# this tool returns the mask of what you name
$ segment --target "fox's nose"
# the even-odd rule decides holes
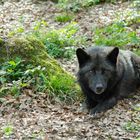
[[[103,85],[102,84],[98,84],[96,87],[96,92],[101,93],[103,90]]]

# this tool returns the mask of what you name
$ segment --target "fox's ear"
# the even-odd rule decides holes
[[[119,48],[115,47],[107,56],[107,58],[112,64],[116,65],[117,61],[117,59],[119,52]]]
[[[90,57],[83,49],[79,48],[76,50],[76,54],[78,59],[79,65],[80,67],[87,62],[90,58]]]

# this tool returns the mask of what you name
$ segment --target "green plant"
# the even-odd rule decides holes
[[[59,0],[58,5],[60,8],[67,11],[67,10],[71,10],[73,12],[80,12],[78,11],[82,10],[82,8],[91,6],[96,2],[94,1],[99,1],[97,0],[80,0],[82,1],[76,0],[77,1],[69,0],[71,1],[65,0]]]
[[[134,140],[140,140],[140,137],[139,137]]]
[[[133,106],[131,107],[136,111],[140,111],[140,104],[137,104]],[[139,118],[140,118],[140,117],[139,116]]]
[[[132,31],[128,30],[126,25],[125,22],[119,22],[115,23],[106,27],[100,28],[95,29],[94,32],[93,42],[98,45],[116,46],[123,47],[124,47],[129,44],[130,46],[130,44],[134,46],[134,45],[137,46],[140,42],[140,40],[135,31]]]
[[[134,0],[133,2],[133,6],[139,11],[140,7],[140,1],[138,0]]]
[[[53,101],[57,98],[64,101],[70,101],[75,100],[78,98],[80,98],[79,93],[79,88],[75,82],[75,78],[62,69],[60,65],[57,63],[58,62],[51,57],[50,57],[46,51],[46,48],[41,41],[34,36],[30,34],[31,35],[26,35],[26,37],[20,36],[20,38],[14,37],[9,40],[1,46],[0,47],[1,52],[0,63],[1,61],[0,70],[0,96],[4,96],[10,94],[17,96],[20,94],[22,94],[24,89],[30,89],[34,93],[42,92],[47,94],[47,97],[49,97],[54,100]],[[7,56],[7,51],[5,45],[8,45],[10,49],[10,54],[8,54],[8,59]],[[65,100],[63,97],[64,94]],[[57,83],[58,85],[54,84]]]
[[[77,0],[73,2],[73,0],[69,1],[70,0],[59,0],[58,3],[58,7],[59,7],[65,11],[70,10],[74,12],[77,12],[81,10],[81,5],[78,0]]]
[[[4,96],[8,94],[13,94],[11,95],[17,96],[22,93],[22,90],[26,88],[29,88],[36,92],[49,92],[48,97],[55,99],[56,97],[61,100],[64,101],[68,102],[69,100],[69,103],[73,101],[78,95],[77,94],[78,87],[77,86],[77,90],[72,90],[74,89],[70,86],[74,85],[74,81],[73,77],[70,77],[64,73],[60,74],[59,72],[55,72],[55,74],[48,73],[48,71],[45,67],[37,66],[36,67],[30,64],[24,63],[24,61],[19,58],[15,59],[17,60],[11,60],[1,65],[0,70],[0,96]]]
[[[62,58],[60,57],[71,58],[73,56],[74,48],[71,46],[77,46],[79,43],[80,45],[84,42],[84,38],[82,37],[77,37],[76,34],[79,28],[78,27],[77,23],[73,22],[71,22],[71,23],[63,28],[59,29],[53,29],[46,31],[45,31],[40,28],[37,30],[36,30],[31,34],[33,35],[43,42],[43,43],[46,47],[48,54],[54,57],[55,58]]]
[[[71,15],[67,13],[62,13],[59,15],[55,16],[55,21],[60,22],[68,22],[72,20],[73,19],[73,15]]]
[[[133,52],[140,56],[140,50],[138,49],[134,49]]]
[[[12,60],[4,63],[4,64],[0,66],[0,77],[1,75],[0,79],[0,83],[4,83],[4,82],[16,80],[23,75],[22,69],[24,69],[24,65],[22,64],[22,60],[20,58],[16,58],[15,61]]]
[[[24,61],[19,58],[15,58],[17,59],[6,62],[2,65],[0,67],[0,82],[1,86],[0,93],[1,95],[9,92],[14,95],[19,95],[24,87],[27,87],[34,86],[35,90],[38,91],[39,91],[41,87],[41,83],[42,84],[44,85],[41,80],[41,76],[39,75],[43,74],[44,68],[41,68],[41,66],[35,67],[34,67],[31,65],[24,64]],[[10,86],[7,85],[7,83],[10,83]],[[42,92],[44,90],[42,89],[41,89]]]
[[[13,126],[9,125],[8,125],[4,127],[3,128],[3,133],[8,136],[12,134],[13,132]]]
[[[125,130],[132,132],[135,132],[140,131],[140,125],[134,122],[129,122],[131,121],[127,122],[124,126]]]
[[[22,27],[19,27],[12,31],[8,33],[8,37],[12,37],[12,36],[20,34],[24,32],[25,31],[24,27],[20,26]]]
[[[82,6],[85,7],[89,7],[100,3],[100,0],[83,0],[83,2]]]
[[[46,21],[43,20],[41,21],[36,22],[35,26],[34,27],[34,31],[38,31],[41,27],[47,27],[48,25]]]
[[[43,92],[47,90],[48,87],[47,86],[48,81],[47,76],[45,73],[46,73],[45,70],[46,70],[45,67],[41,67],[41,66],[34,67],[30,65],[27,65],[26,69],[24,73],[23,78],[25,83],[29,83],[27,84],[33,87],[31,88],[34,88],[35,91],[39,91]]]
[[[74,12],[78,12],[83,9],[86,8],[90,7],[94,5],[99,4],[103,2],[109,2],[114,3],[118,1],[116,0],[74,0],[76,1],[72,0],[59,0],[58,3],[58,7],[59,7],[65,11],[69,10]]]
[[[30,36],[30,38],[35,38],[37,39],[46,46],[46,50],[48,53],[50,55],[55,58],[62,58],[62,57],[70,59],[73,55],[75,50],[73,46],[77,46],[80,45],[80,46],[85,43],[85,37],[83,36],[78,36],[77,33],[79,29],[79,27],[77,23],[76,22],[72,22],[62,28],[58,29],[55,29],[48,26],[47,21],[46,23],[43,19],[42,21],[35,22],[37,23],[33,26],[33,30],[30,31],[25,33],[26,32],[14,32],[14,35],[11,31],[10,35],[10,39],[11,38],[15,36]],[[1,41],[0,39],[0,43],[2,43]],[[28,43],[28,42],[29,41],[25,42]],[[65,20],[65,15],[64,18]],[[62,20],[63,22],[63,17]],[[17,28],[16,30],[18,30]]]

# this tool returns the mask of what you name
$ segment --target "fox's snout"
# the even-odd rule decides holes
[[[104,86],[101,84],[97,84],[95,88],[96,95],[97,94],[101,94],[104,90]]]

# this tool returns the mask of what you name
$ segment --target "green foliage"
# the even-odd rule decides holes
[[[22,27],[19,27],[12,31],[8,33],[8,37],[13,37],[11,36],[17,35],[24,32],[24,30],[25,32],[24,27],[20,26]]]
[[[69,103],[80,98],[79,93],[79,88],[75,82],[75,79],[69,74],[62,69],[57,63],[57,62],[48,55],[49,54],[54,57],[64,57],[68,58],[72,57],[74,51],[73,46],[77,45],[82,42],[81,38],[75,37],[78,30],[77,23],[73,22],[64,27],[65,28],[55,29],[49,28],[47,23],[44,21],[38,21],[31,32],[25,33],[20,30],[15,30],[9,34],[9,40],[4,41],[0,38],[0,47],[1,53],[0,64],[1,62],[0,69],[0,96],[4,96],[10,94],[17,96],[22,93],[23,89],[31,89],[34,93],[41,92],[48,93],[48,97],[52,99],[56,99],[62,100]]]
[[[70,10],[74,12],[78,12],[84,8],[87,8],[94,5],[104,2],[110,2],[114,3],[118,1],[116,0],[59,0],[58,3],[58,5],[61,9],[66,10]]]
[[[60,67],[54,59],[53,59],[47,54],[45,46],[39,41],[32,36],[26,36],[26,38],[12,38],[6,42],[1,46],[0,47],[2,54],[2,59],[0,59],[1,64],[0,67],[0,96],[4,96],[8,94],[13,94],[11,95],[17,96],[22,93],[22,92],[25,88],[28,89],[32,89],[33,92],[40,92],[47,93],[47,97],[50,97],[53,101],[57,98],[66,102],[71,102],[75,100],[80,97],[78,93],[80,93],[79,88],[75,82],[75,79],[69,74]],[[8,52],[7,51],[5,45],[7,46],[8,45],[10,49],[10,53]],[[7,56],[7,52],[8,54],[8,59]]]
[[[73,15],[71,15],[67,13],[62,13],[59,15],[55,16],[55,21],[60,22],[68,22],[72,20],[73,19]]]
[[[74,48],[71,46],[77,46],[78,44],[78,42],[81,46],[83,39],[82,37],[76,37],[76,32],[77,34],[78,28],[77,23],[73,22],[63,28],[57,29],[53,29],[46,31],[45,31],[41,28],[38,29],[33,32],[32,31],[32,36],[33,35],[39,39],[46,47],[48,54],[54,57],[55,58],[65,57],[66,58],[71,58],[73,56]],[[75,39],[76,38],[78,39]]]
[[[25,64],[20,58],[17,58],[17,59],[6,62],[0,67],[0,96],[8,94],[13,94],[11,95],[17,96],[21,93],[24,88],[28,88],[32,89],[36,92],[46,92],[46,91],[50,93],[48,96],[56,98],[57,96],[60,100],[67,101],[74,100],[74,99],[77,95],[76,90],[74,90],[72,89],[72,85],[74,85],[74,81],[73,77],[70,77],[64,73],[61,74],[57,73],[52,75],[51,73],[48,74],[45,67],[37,66],[38,67],[33,67],[33,66],[29,64]]]
[[[140,125],[134,122],[129,122],[131,121],[127,122],[124,126],[125,130],[129,131],[130,132],[139,132],[140,130]]]
[[[9,37],[11,38],[15,36],[17,37],[19,36],[23,37],[24,36],[30,36],[31,39],[38,39],[40,43],[41,43],[46,46],[46,50],[50,56],[54,57],[55,58],[62,58],[62,57],[70,59],[73,55],[76,48],[73,47],[76,46],[80,45],[80,46],[85,43],[85,39],[84,36],[77,36],[76,34],[78,31],[79,27],[76,22],[72,22],[62,28],[58,29],[54,29],[54,28],[48,26],[47,21],[46,23],[43,19],[42,21],[38,21],[34,26],[32,30],[28,32],[19,32],[21,31],[17,29],[9,33]],[[65,21],[68,19],[64,19],[67,18],[65,14],[64,18],[63,20],[63,14],[61,19],[62,21],[65,20]],[[28,40],[26,40],[25,44],[29,43],[28,42]],[[58,20],[60,20],[59,17],[58,15]],[[0,42],[1,44],[1,40]],[[20,30],[20,27],[19,28]],[[26,53],[25,54],[26,56]]]
[[[135,8],[139,11],[140,7],[140,1],[138,0],[134,0],[133,4]]]
[[[139,137],[137,138],[136,139],[136,140],[140,140],[140,137]]]
[[[52,91],[53,95],[55,93],[60,100],[67,102],[73,102],[73,98],[74,100],[76,96],[79,97],[80,97],[75,91],[71,89],[71,92],[70,90],[68,86],[66,86],[66,84],[70,85],[74,84],[73,81],[74,80],[68,77],[64,77],[66,76],[64,75],[65,76],[61,75],[62,76],[58,75],[56,76],[52,76],[49,82],[51,83],[49,83],[50,85],[48,86],[53,87]],[[70,92],[68,92],[69,90]],[[61,91],[61,95],[60,93]]]
[[[13,127],[10,125],[6,125],[8,126],[3,127],[3,133],[8,136],[12,134],[13,132]]]
[[[40,76],[43,72],[44,68],[39,67],[41,66],[36,67],[32,67],[34,66],[24,64],[24,61],[19,58],[15,58],[17,59],[13,60],[3,63],[0,67],[0,86],[1,84],[0,94],[3,95],[11,93],[14,95],[19,95],[24,87],[28,87],[32,85],[34,85],[36,89],[34,90],[38,90],[39,89],[38,85],[42,83],[39,78],[40,78]]]
[[[118,22],[116,23],[115,23],[106,27],[102,28],[98,28],[94,30],[95,36],[94,34],[93,40],[95,44],[99,45],[116,46],[123,47],[129,44],[129,45],[138,46],[140,42],[140,40],[135,31],[131,31],[130,28],[129,30],[125,22]]]
[[[4,63],[3,66],[1,64],[0,69],[1,69],[0,74],[1,78],[0,76],[0,82],[3,83],[3,82],[16,80],[20,77],[21,77],[23,73],[22,70],[24,67],[24,65],[21,65],[21,61],[22,63],[21,59],[17,58],[16,57],[15,61],[9,61]]]
[[[134,49],[133,52],[140,56],[140,50],[138,49]]]
[[[38,21],[34,27],[34,30],[37,31],[42,27],[47,27],[48,26],[47,21],[46,23],[43,19],[42,21]]]
[[[77,1],[69,0],[71,1],[67,0],[59,0],[58,6],[63,9],[66,10],[70,10],[74,12],[78,12],[78,11],[82,10],[82,8],[91,6],[99,2],[99,0],[80,0],[82,1],[76,0]]]
[[[135,105],[131,107],[136,111],[140,111],[140,104],[137,104]]]

